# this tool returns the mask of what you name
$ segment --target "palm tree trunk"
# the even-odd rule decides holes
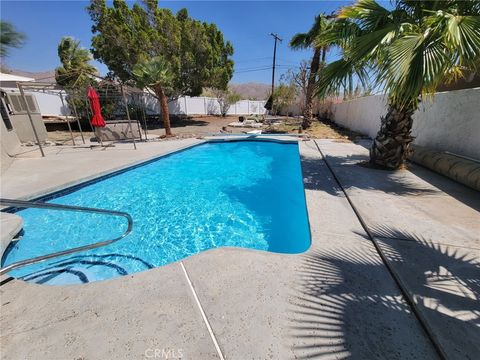
[[[307,84],[307,90],[305,96],[305,101],[304,118],[302,124],[302,128],[305,129],[309,128],[311,126],[313,118],[313,99],[314,87],[319,66],[322,49],[320,48],[315,48],[313,57],[312,57],[309,76]]]
[[[157,86],[155,89],[155,92],[160,102],[160,104],[162,119],[165,130],[165,134],[166,136],[170,136],[172,135],[170,122],[168,104],[168,100],[161,86]]]
[[[370,163],[379,167],[392,170],[402,167],[409,153],[409,146],[413,139],[411,133],[413,121],[412,116],[416,109],[416,106],[412,104],[404,106],[399,106],[390,102],[386,116],[381,118],[381,127],[374,141],[370,150]]]

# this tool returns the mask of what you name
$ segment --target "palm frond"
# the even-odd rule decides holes
[[[424,79],[423,72],[423,34],[405,36],[395,40],[389,47],[387,54],[388,58],[382,68],[387,70],[381,72],[380,76],[385,83],[388,90],[396,100],[396,103],[401,102],[405,99],[411,99],[417,97],[422,88]]]
[[[362,29],[366,31],[373,31],[391,21],[391,12],[373,0],[359,0],[353,5],[344,7],[340,12],[338,18],[341,19],[348,19],[352,21],[358,22]]]
[[[310,46],[308,34],[306,33],[296,33],[292,38],[289,44],[289,46],[293,49],[305,49],[309,47]]]
[[[173,76],[168,63],[161,57],[154,57],[152,59],[140,62],[134,67],[132,72],[134,77],[137,84],[140,88],[152,88],[156,86],[162,86],[162,88],[167,89],[171,86],[173,80]]]
[[[456,16],[451,14],[447,14],[448,24],[446,28],[445,43],[451,52],[457,52],[458,54],[459,65],[464,65],[462,64],[479,67],[477,60],[480,58],[480,16]]]
[[[356,64],[350,61],[344,59],[340,59],[331,63],[322,69],[315,87],[315,95],[323,98],[327,95],[337,95],[344,89],[352,87],[350,82],[356,79],[361,83],[364,88],[367,88],[369,79],[368,66],[367,64]]]

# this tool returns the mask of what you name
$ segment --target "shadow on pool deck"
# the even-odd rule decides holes
[[[366,168],[360,164],[366,160],[366,157],[361,155],[337,156],[326,155],[326,158],[333,167],[341,167],[343,172],[348,173],[353,176],[358,175],[355,182],[345,188],[355,188],[365,190],[373,190],[383,192],[387,194],[412,196],[423,195],[436,195],[442,192],[429,186],[422,187],[418,184],[403,176],[406,170],[392,171],[388,171]],[[337,185],[329,187],[324,186],[325,178],[334,179],[324,162],[320,165],[316,159],[303,158],[301,167],[308,168],[308,176],[304,183],[306,189],[316,190],[321,189],[332,195],[344,196],[341,188]],[[368,176],[361,176],[368,170]]]
[[[329,356],[369,359],[380,355],[391,354],[391,358],[422,358],[425,356],[417,353],[414,345],[410,354],[396,352],[406,340],[392,336],[400,334],[396,324],[405,320],[411,312],[409,306],[393,293],[372,292],[370,287],[365,285],[385,269],[373,258],[358,251],[336,250],[319,250],[304,256],[302,265],[298,272],[299,293],[296,297],[292,312],[291,329],[293,336],[300,339],[302,344],[295,347],[294,351],[301,351],[300,359]],[[381,246],[389,262],[404,283],[431,332],[449,359],[464,358],[473,360],[480,351],[480,311],[477,304],[480,299],[480,265],[474,257],[459,249],[452,251],[439,244],[433,244],[405,233],[384,227],[376,230],[386,238],[411,238],[411,242],[404,241],[392,243],[382,239]],[[368,322],[387,318],[394,320],[391,324],[386,324],[382,333],[378,332],[379,324],[373,325]],[[412,254],[402,251],[406,243],[415,248],[418,258],[412,258]]]
[[[474,359],[476,355],[480,353],[480,310],[479,306],[480,294],[480,262],[470,249],[431,242],[418,235],[405,231],[384,226],[375,228],[376,241],[381,247],[390,265],[405,285],[411,297],[430,328],[432,333],[443,346],[447,358],[459,358]]]
[[[448,359],[473,359],[480,351],[480,311],[477,304],[480,299],[479,218],[478,208],[480,204],[477,192],[442,176],[413,165],[412,170],[388,171],[370,169],[355,164],[368,158],[365,150],[353,144],[340,145],[329,142],[318,142],[330,165],[372,234],[394,273],[413,302],[429,332]],[[316,258],[317,263],[310,259],[310,265],[318,263],[318,259],[338,265],[340,259],[358,263],[358,256],[354,254],[336,254]],[[360,266],[351,271],[375,271]],[[372,295],[359,293],[361,298],[371,299]],[[336,188],[332,195],[345,196]],[[360,235],[364,232],[353,231]],[[326,296],[320,292],[317,296]],[[319,170],[317,176],[323,171]],[[356,292],[354,298],[358,299]]]
[[[401,359],[423,359],[436,358],[434,351],[428,351],[428,340],[415,334],[410,307],[403,299],[395,287],[379,286],[386,274],[384,266],[375,254],[371,253],[343,248],[334,250],[317,250],[303,257],[303,263],[297,273],[299,286],[292,310],[290,329],[293,337],[297,339],[294,351],[299,359],[322,358],[334,358],[373,359],[378,358]]]

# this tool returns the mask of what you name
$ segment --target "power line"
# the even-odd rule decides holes
[[[267,57],[263,57],[247,59],[235,61],[234,60],[235,64],[240,63],[250,62],[255,61],[268,59],[272,58],[269,56]]]
[[[298,64],[299,62],[300,61],[291,60],[279,57],[278,58],[279,60],[286,63]]]
[[[238,68],[234,70],[238,71],[251,70],[255,69],[262,68],[266,67],[271,68],[271,65],[265,64],[260,64],[262,65],[250,66],[252,67]]]
[[[241,71],[248,71],[266,67],[271,68],[271,66],[266,64],[261,64],[263,65],[260,65],[249,67],[235,69],[236,72]],[[300,68],[300,66],[298,65],[280,64],[276,64],[276,67],[296,68]]]
[[[234,73],[238,74],[241,73],[245,73],[261,71],[269,70],[272,68],[270,67],[267,67],[263,68],[255,69],[243,71],[237,71]]]

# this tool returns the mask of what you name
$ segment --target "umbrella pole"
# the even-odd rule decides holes
[[[125,105],[126,112],[127,116],[128,122],[132,136],[134,147],[135,151],[137,149],[135,140],[133,132],[133,128],[131,126],[131,121],[128,106],[124,90],[123,85],[121,85],[121,89],[122,95]]]
[[[66,115],[66,120],[71,137],[71,141],[72,139],[73,146],[77,146],[76,145],[72,130],[68,117],[68,115]],[[62,101],[62,107],[65,108],[65,104],[63,98],[63,96],[60,92],[61,103]]]

